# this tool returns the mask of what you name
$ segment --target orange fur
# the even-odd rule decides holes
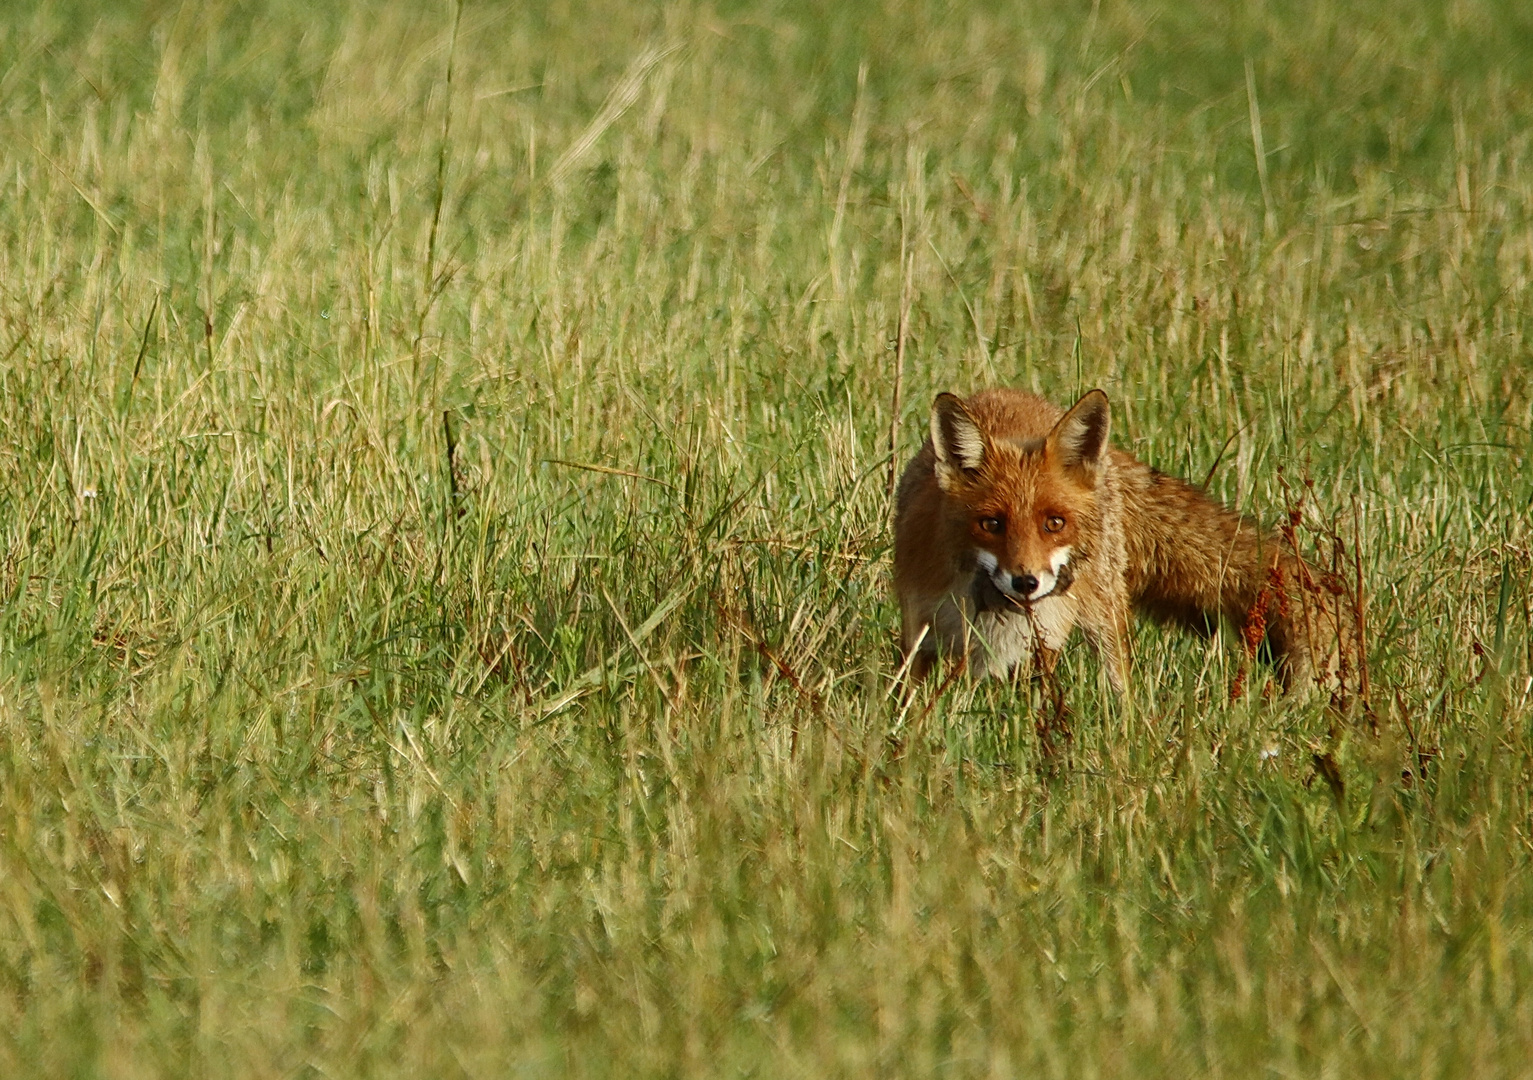
[[[1101,652],[1113,687],[1124,691],[1129,674],[1129,611],[1205,631],[1222,618],[1263,635],[1286,686],[1308,683],[1316,667],[1334,654],[1350,612],[1337,582],[1300,560],[1280,539],[1181,480],[1164,475],[1109,444],[1110,420],[1106,394],[1093,390],[1067,412],[1031,394],[995,388],[962,400],[945,393],[933,403],[932,435],[907,466],[898,489],[895,526],[895,586],[902,610],[901,646],[916,677],[923,676],[940,652],[963,659],[981,673],[1004,674],[1031,658],[1048,671],[1073,628],[1079,626]]]

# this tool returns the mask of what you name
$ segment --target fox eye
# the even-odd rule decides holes
[[[1056,515],[1052,515],[1045,519],[1044,527],[1047,532],[1054,533],[1063,529],[1066,523],[1063,517]]]
[[[991,516],[983,517],[978,520],[978,525],[981,530],[987,533],[994,534],[999,534],[1003,528],[1003,523],[1000,518]]]

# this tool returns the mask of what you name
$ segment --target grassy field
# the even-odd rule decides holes
[[[1434,1077],[1533,1076],[1533,17],[1522,2],[1124,2],[524,4],[19,3],[0,16],[0,1076],[13,1077]],[[1064,664],[1074,742],[1045,758],[1037,689],[992,684],[892,701],[889,470],[919,444],[932,394],[999,382],[1065,401],[1102,385],[1120,444],[1271,522],[1296,503],[1310,530],[1339,532],[1369,592],[1371,711],[1272,696],[1259,666],[1235,696],[1241,651],[1140,626],[1134,647],[1142,710],[1120,710],[1084,644]]]

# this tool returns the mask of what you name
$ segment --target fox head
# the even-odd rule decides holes
[[[992,437],[956,395],[945,393],[936,397],[930,419],[936,479],[957,519],[954,524],[966,531],[976,568],[1010,601],[1028,604],[1065,591],[1073,579],[1070,561],[1090,554],[1100,522],[1097,506],[1100,481],[1108,462],[1110,417],[1107,395],[1097,388],[1081,398],[1040,441]]]

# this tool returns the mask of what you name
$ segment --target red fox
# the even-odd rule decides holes
[[[1263,635],[1285,688],[1304,684],[1333,659],[1353,616],[1337,579],[1306,564],[1277,536],[1223,506],[1190,484],[1161,473],[1109,444],[1110,402],[1100,388],[1087,393],[1067,412],[1032,394],[1005,388],[984,391],[965,400],[945,392],[933,402],[929,439],[904,470],[896,500],[894,582],[902,612],[901,650],[914,679],[924,678],[940,652],[954,655],[978,673],[1003,675],[1031,657],[1048,674],[1077,624],[1098,649],[1114,689],[1123,694],[1129,682],[1129,611],[1205,632],[1223,618],[1259,640]]]

